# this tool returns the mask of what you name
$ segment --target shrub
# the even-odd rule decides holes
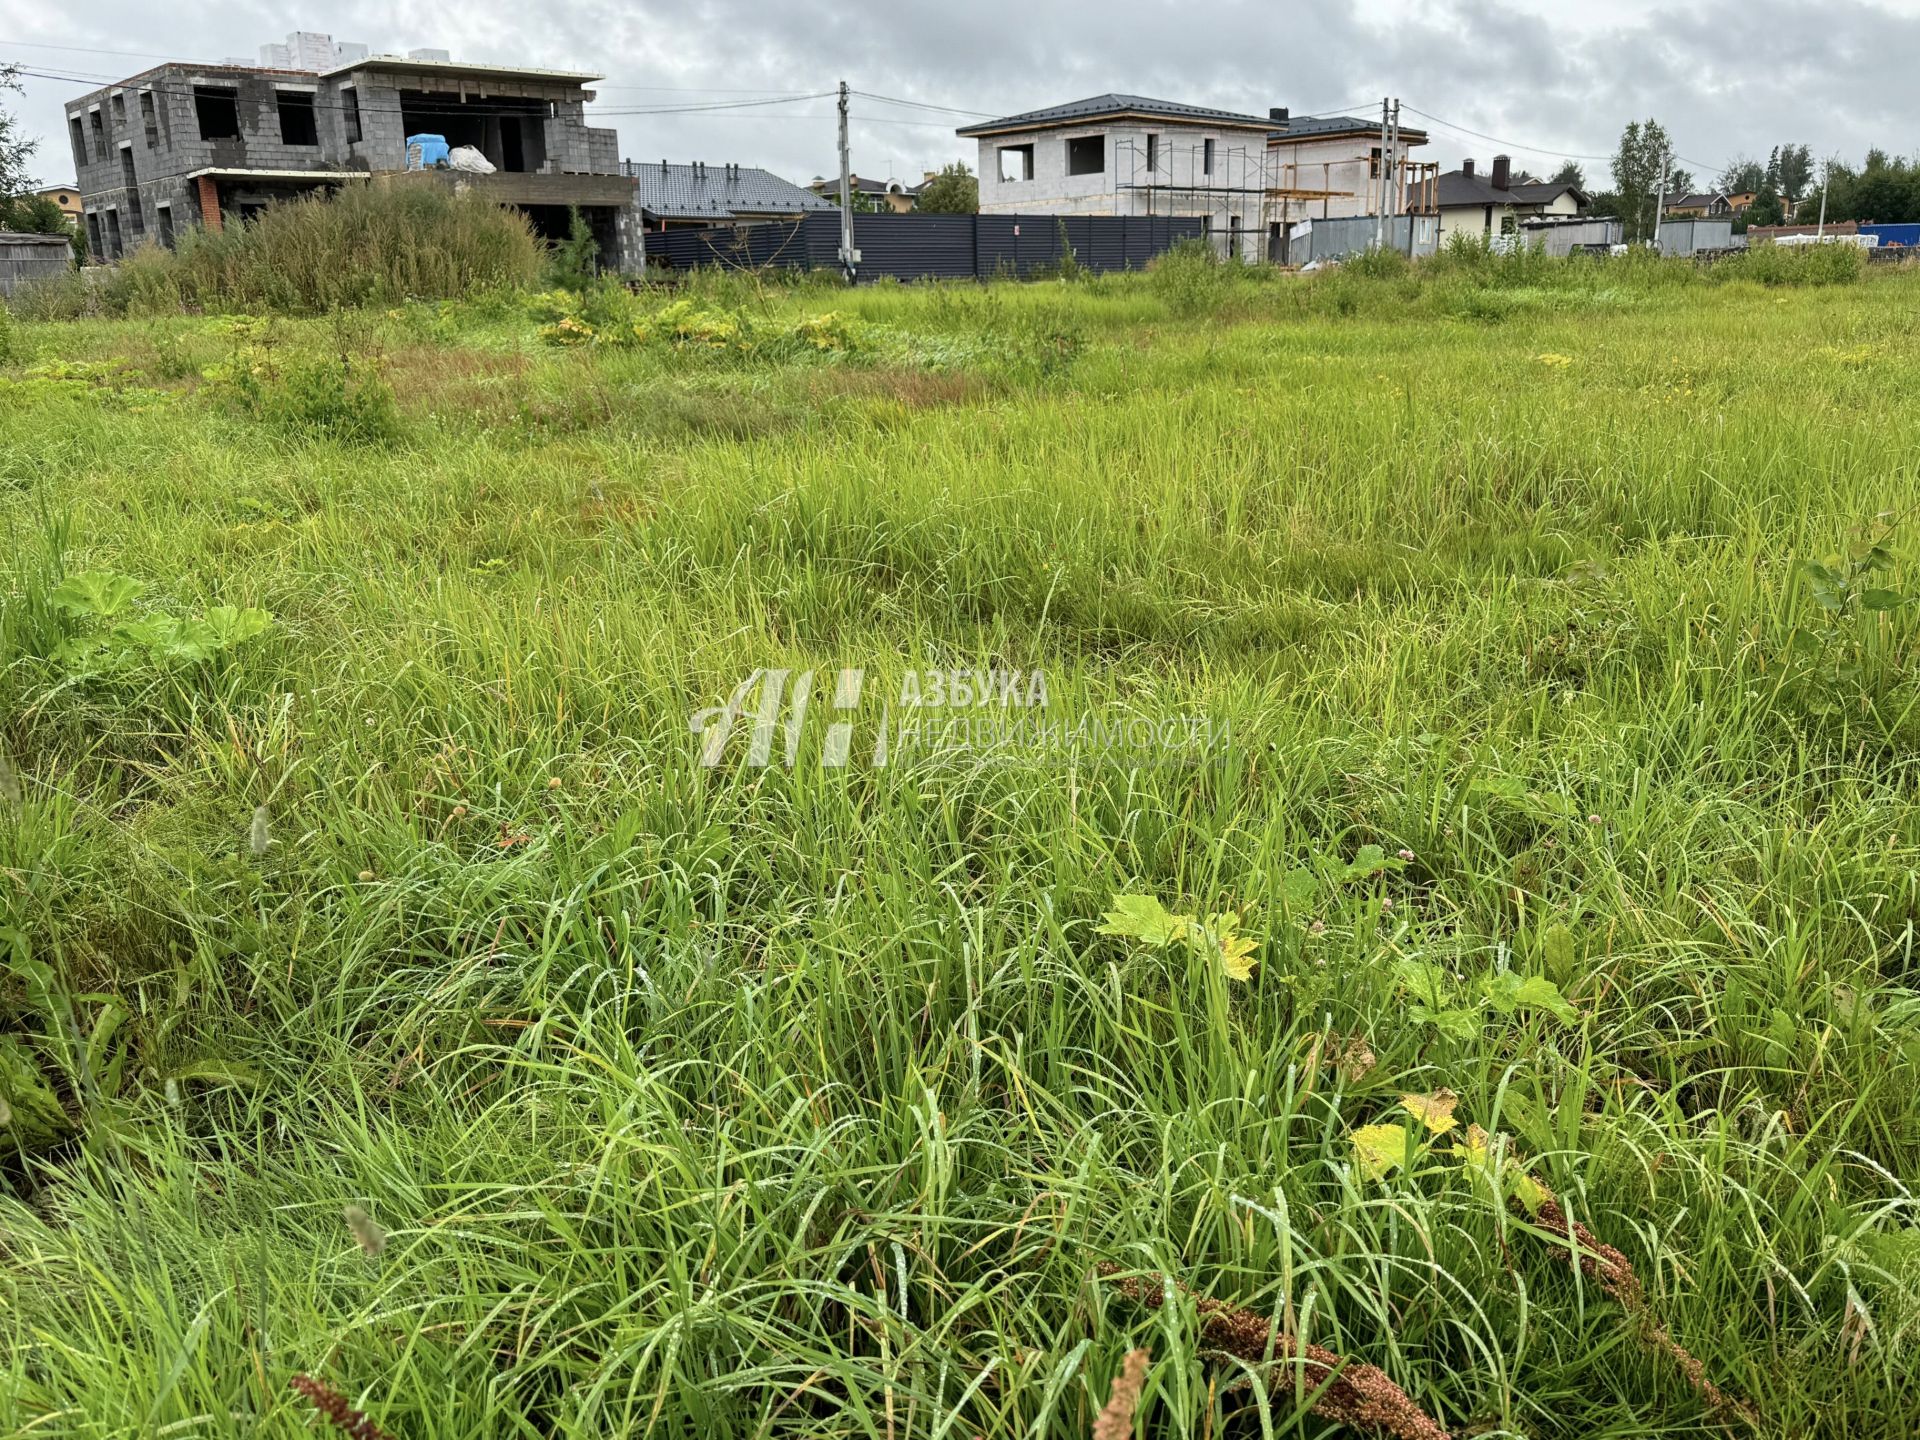
[[[1173,315],[1185,318],[1213,314],[1224,304],[1230,280],[1205,240],[1188,239],[1177,243],[1155,261],[1149,269],[1149,285]]]
[[[590,226],[576,206],[571,208],[568,238],[554,247],[547,271],[548,283],[555,288],[582,292],[594,284],[598,270],[595,263],[599,248]]]
[[[780,359],[809,354],[851,354],[873,349],[871,330],[854,317],[838,312],[815,313],[793,322],[754,317],[708,296],[687,292],[661,308],[648,312],[640,299],[618,285],[601,284],[579,294],[559,288],[530,297],[528,307],[542,324],[538,333],[545,342],[559,346],[654,347],[685,353]]]
[[[1711,272],[1715,280],[1746,280],[1769,286],[1816,286],[1855,283],[1863,277],[1868,262],[1866,252],[1850,245],[1826,244],[1795,246],[1760,244],[1716,264]]]
[[[102,284],[101,306],[115,314],[185,308],[307,314],[360,305],[397,303],[410,298],[457,298],[530,284],[540,272],[544,251],[520,215],[474,195],[458,195],[432,184],[355,182],[331,197],[311,196],[270,207],[254,220],[215,232],[190,228],[172,251],[145,245],[111,271]]]
[[[1353,256],[1345,262],[1345,268],[1349,273],[1373,279],[1398,279],[1405,276],[1411,269],[1411,261],[1401,252],[1392,248],[1374,247]]]
[[[97,270],[80,269],[29,282],[16,290],[10,303],[17,318],[33,321],[65,321],[100,314],[102,306]]]
[[[394,443],[404,436],[404,426],[393,390],[380,374],[381,359],[361,338],[341,334],[330,355],[282,354],[271,322],[237,316],[228,324],[234,347],[228,359],[205,372],[209,394],[253,418],[299,438],[324,438],[344,443],[378,445]]]

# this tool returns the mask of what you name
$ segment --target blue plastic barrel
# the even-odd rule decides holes
[[[407,137],[407,168],[412,169],[436,168],[445,164],[449,154],[449,146],[445,136],[437,134],[417,134]]]

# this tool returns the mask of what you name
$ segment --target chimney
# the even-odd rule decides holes
[[[1461,172],[1463,176],[1470,179],[1475,176],[1475,162],[1471,157],[1463,160],[1461,168]]]
[[[1509,155],[1495,155],[1490,180],[1494,190],[1503,192],[1510,189],[1511,164]]]
[[[1290,122],[1289,107],[1271,107],[1269,111],[1269,118],[1276,128],[1287,129]]]

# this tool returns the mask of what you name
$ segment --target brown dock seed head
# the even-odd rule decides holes
[[[1573,1242],[1558,1247],[1562,1253],[1575,1250],[1581,1270],[1630,1314],[1646,1344],[1670,1358],[1709,1409],[1734,1413],[1756,1429],[1760,1428],[1759,1414],[1751,1403],[1722,1390],[1707,1377],[1704,1364],[1675,1340],[1648,1308],[1643,1284],[1624,1253],[1598,1239],[1583,1223],[1569,1219],[1554,1192],[1540,1185],[1544,1198],[1531,1218],[1516,1197],[1508,1204],[1522,1219],[1529,1219],[1551,1233]]]
[[[1271,1336],[1273,1360],[1297,1367],[1301,1393],[1318,1392],[1310,1407],[1316,1415],[1347,1425],[1369,1428],[1394,1440],[1450,1440],[1450,1436],[1378,1367],[1350,1361],[1317,1345],[1303,1345],[1257,1313],[1200,1295],[1175,1280],[1173,1287],[1191,1298],[1201,1321],[1202,1338],[1217,1349],[1253,1362],[1265,1361]],[[1161,1286],[1144,1284],[1138,1277],[1120,1275],[1117,1267],[1103,1262],[1097,1270],[1130,1298],[1149,1308],[1158,1308],[1166,1294]]]
[[[291,1379],[290,1385],[306,1399],[336,1428],[355,1440],[391,1440],[390,1436],[362,1412],[353,1409],[342,1395],[324,1383],[304,1374],[297,1374]]]
[[[1149,1369],[1150,1355],[1146,1349],[1135,1349],[1126,1356],[1121,1373],[1112,1381],[1109,1399],[1096,1419],[1092,1433],[1093,1440],[1132,1440],[1133,1420]]]
[[[386,1232],[361,1206],[351,1204],[344,1207],[343,1216],[361,1249],[369,1256],[378,1256],[385,1248],[387,1241]]]

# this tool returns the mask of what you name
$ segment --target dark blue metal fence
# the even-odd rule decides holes
[[[857,279],[867,282],[887,275],[896,279],[1024,277],[1057,268],[1069,247],[1078,266],[1100,272],[1140,268],[1181,240],[1205,237],[1205,221],[1198,217],[1121,217],[1030,215],[925,215],[884,213],[855,215],[855,245],[862,253]],[[778,266],[803,269],[836,269],[841,217],[835,212],[814,212],[796,220],[669,230],[646,234],[647,264],[673,271],[713,265],[743,268]]]

